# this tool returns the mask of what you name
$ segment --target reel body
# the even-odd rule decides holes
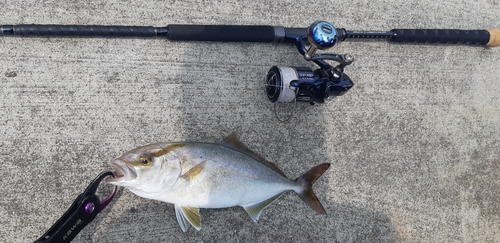
[[[327,100],[343,94],[353,87],[354,83],[344,72],[344,68],[352,63],[354,59],[352,56],[346,54],[342,55],[325,53],[320,54],[316,54],[317,50],[325,50],[334,46],[344,36],[329,23],[322,21],[317,21],[310,26],[307,32],[307,36],[292,36],[288,38],[294,41],[299,52],[304,56],[305,60],[313,62],[320,67],[316,70],[306,67],[297,67],[273,66],[269,71],[266,77],[266,93],[269,100],[274,103],[301,102],[308,102],[312,105],[316,103],[323,103]],[[340,63],[334,67],[327,63],[326,60],[335,61]]]
[[[268,99],[272,102],[309,102],[310,104],[319,103],[323,103],[328,99],[342,95],[346,92],[353,86],[353,82],[351,80],[346,74],[342,73],[337,74],[335,71],[320,69],[313,70],[307,67],[293,67],[273,66],[269,71],[266,77],[266,91]]]

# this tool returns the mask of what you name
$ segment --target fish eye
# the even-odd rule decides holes
[[[151,157],[147,156],[141,156],[138,161],[140,163],[145,166],[148,166],[152,164],[152,161]]]

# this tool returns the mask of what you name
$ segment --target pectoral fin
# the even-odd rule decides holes
[[[204,161],[200,163],[192,168],[184,174],[183,173],[182,177],[190,181],[194,179],[196,176],[200,174],[205,167],[206,161]]]
[[[283,192],[272,197],[261,202],[260,202],[253,204],[243,206],[245,210],[249,215],[252,219],[256,224],[263,210],[268,206],[274,201],[280,197],[283,193]]]
[[[188,223],[192,225],[195,229],[199,231],[201,228],[201,220],[199,212],[199,208],[192,207],[188,206],[183,206],[175,205],[175,209],[177,220],[183,232],[186,232],[189,226]]]

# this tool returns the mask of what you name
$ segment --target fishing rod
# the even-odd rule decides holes
[[[288,43],[295,44],[299,53],[304,56],[305,60],[315,63],[319,68],[313,70],[307,67],[273,66],[266,75],[266,93],[269,100],[274,103],[297,102],[322,103],[327,99],[342,95],[355,85],[350,78],[344,72],[345,67],[351,64],[354,60],[353,56],[346,54],[317,53],[318,50],[327,50],[341,41],[361,39],[380,39],[402,43],[454,44],[471,45],[480,45],[488,47],[500,46],[500,29],[478,30],[443,29],[393,29],[389,31],[349,31],[343,28],[336,28],[330,23],[323,21],[317,21],[307,28],[287,28],[279,26],[223,25],[179,25],[175,24],[164,27],[138,26],[73,25],[0,25],[0,31],[3,36],[74,37],[133,37],[138,38],[159,37],[174,41],[200,41]],[[330,65],[327,61],[337,62],[335,66]]]

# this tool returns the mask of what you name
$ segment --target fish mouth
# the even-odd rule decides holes
[[[137,178],[137,172],[136,172],[134,167],[127,165],[124,161],[116,159],[110,162],[110,166],[113,168],[114,172],[114,178],[112,178],[108,177],[106,181],[106,182],[111,183],[123,181],[128,181],[133,180]]]

